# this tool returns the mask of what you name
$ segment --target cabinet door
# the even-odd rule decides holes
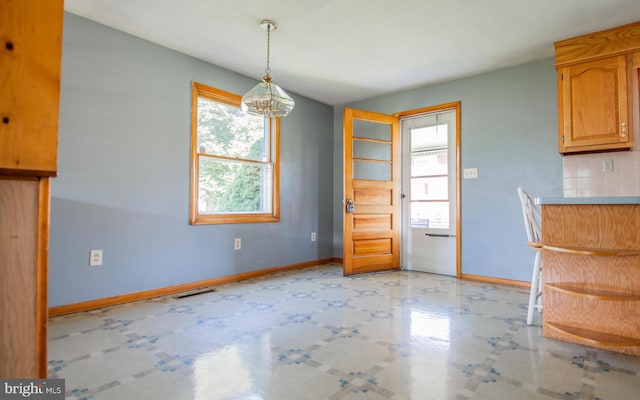
[[[1,83],[0,98],[0,174],[13,174],[43,176],[52,176],[56,174],[57,158],[58,117],[62,38],[63,0],[33,1],[0,1],[0,78]]]
[[[561,153],[625,148],[632,148],[633,142],[628,119],[626,56],[617,56],[604,59],[576,64],[559,69],[559,128],[560,132],[559,147]]]

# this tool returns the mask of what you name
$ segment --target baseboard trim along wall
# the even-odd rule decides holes
[[[255,278],[276,273],[300,269],[313,266],[335,262],[335,258],[328,258],[319,260],[300,263],[248,272],[177,285],[127,294],[86,301],[65,305],[50,307],[48,311],[49,317],[80,312],[152,298],[170,295],[195,290],[206,288],[212,286]]]
[[[530,288],[531,282],[526,281],[512,280],[507,279],[484,276],[468,274],[461,274],[461,279],[489,283],[494,284],[498,284],[514,286],[526,288]]]
[[[276,273],[294,270],[331,263],[343,263],[343,258],[334,257],[324,259],[265,269],[237,274],[194,282],[138,292],[58,306],[50,307],[47,314],[51,317],[80,312],[153,298],[202,289],[212,286],[255,278]],[[496,284],[508,285],[526,288],[530,288],[530,282],[513,280],[468,274],[461,274],[461,279]]]

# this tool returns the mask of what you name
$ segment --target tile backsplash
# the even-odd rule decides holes
[[[610,196],[640,196],[640,150],[634,148],[632,151],[563,156],[563,177],[564,197],[587,197]],[[609,164],[613,167],[605,173],[605,164]]]

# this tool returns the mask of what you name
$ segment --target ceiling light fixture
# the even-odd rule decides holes
[[[288,94],[272,81],[270,74],[270,32],[277,29],[277,25],[272,20],[263,20],[260,24],[260,28],[267,30],[267,62],[265,71],[265,75],[259,83],[242,97],[242,109],[250,114],[263,116],[269,118],[280,117],[284,117],[294,108],[295,102]]]

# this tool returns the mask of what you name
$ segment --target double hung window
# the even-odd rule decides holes
[[[240,110],[241,96],[220,90],[198,83],[193,83],[192,92],[192,117],[191,224],[212,224],[266,222],[279,221],[279,120],[249,115]]]

